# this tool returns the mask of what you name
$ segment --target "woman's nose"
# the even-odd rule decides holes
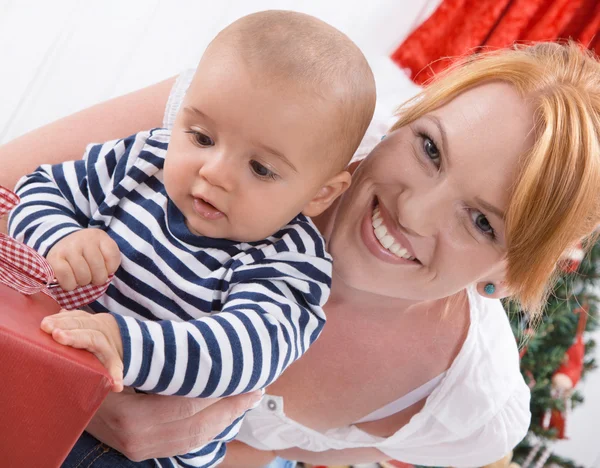
[[[222,153],[218,154],[212,154],[206,158],[199,170],[199,175],[205,179],[210,185],[222,188],[227,191],[232,191],[235,186],[235,172],[233,159],[226,154]]]
[[[450,221],[453,203],[450,195],[444,187],[428,188],[424,187],[418,190],[411,190],[403,193],[398,199],[398,215],[399,223],[408,231],[414,235],[422,237],[428,237],[435,236],[444,224],[448,224]]]

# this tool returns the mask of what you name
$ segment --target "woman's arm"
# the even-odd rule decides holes
[[[339,450],[331,450],[320,452],[311,452],[297,448],[293,448],[277,451],[264,451],[255,449],[239,441],[233,441],[227,445],[227,451],[225,459],[220,466],[223,468],[260,468],[266,466],[277,456],[289,460],[301,461],[307,463],[319,465],[342,465],[368,463],[374,463],[388,460],[390,458],[375,448],[358,448]]]
[[[297,448],[293,448],[279,451],[276,451],[276,455],[285,459],[299,461],[306,463],[321,465],[341,465],[369,463],[375,463],[385,461],[391,458],[377,449],[366,447],[364,448],[354,448],[338,450],[330,450],[319,452],[311,452]]]
[[[121,393],[110,393],[86,429],[90,433],[99,440],[119,451],[134,462],[154,458],[168,457],[184,454],[213,440],[221,432],[246,411],[258,403],[261,397],[261,391],[220,399],[195,399],[183,397],[152,395],[134,393],[130,388]]]
[[[12,189],[20,177],[29,173],[42,164],[52,164],[81,158],[88,143],[101,142],[124,137],[143,130],[161,126],[164,112],[170,91],[175,81],[174,77],[131,93],[96,105],[32,131],[1,146],[0,147],[0,185]],[[6,232],[6,220],[0,220],[0,232]]]
[[[256,449],[240,441],[235,440],[227,444],[227,450],[226,455],[223,461],[219,466],[222,468],[263,468],[273,461],[277,456],[274,451],[265,451]]]

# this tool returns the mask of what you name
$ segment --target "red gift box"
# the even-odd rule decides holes
[[[110,390],[111,380],[107,372],[97,359],[90,353],[60,345],[39,328],[42,318],[58,312],[61,308],[54,300],[42,293],[26,296],[0,283],[0,420],[0,468],[59,467],[103,400]]]

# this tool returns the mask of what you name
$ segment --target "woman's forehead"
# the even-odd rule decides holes
[[[437,119],[444,146],[443,150],[448,178],[455,180],[465,199],[480,197],[503,210],[507,208],[511,189],[516,179],[520,160],[529,150],[534,142],[534,115],[532,105],[521,97],[511,85],[499,82],[485,84],[464,92],[445,105],[433,111],[429,116]]]
[[[534,114],[532,105],[521,97],[511,85],[499,82],[485,84],[464,92],[445,105],[433,111],[431,115],[438,119],[446,140],[446,158],[455,165],[483,169],[490,167],[507,172],[513,173],[520,158],[530,149],[534,142]]]

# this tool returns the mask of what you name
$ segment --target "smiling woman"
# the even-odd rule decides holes
[[[594,230],[598,214],[597,201],[593,194],[600,183],[598,152],[598,116],[593,107],[598,104],[593,93],[582,92],[585,88],[599,85],[597,76],[586,73],[588,64],[594,64],[591,53],[576,52],[579,46],[572,44],[565,46],[548,43],[503,54],[491,55],[483,59],[458,63],[402,108],[399,119],[391,131],[407,126],[414,127],[422,141],[422,150],[438,171],[450,178],[452,159],[460,158],[457,164],[465,179],[458,181],[462,191],[469,192],[475,179],[488,186],[479,188],[480,196],[471,196],[481,211],[468,210],[475,226],[492,240],[500,243],[507,256],[506,291],[532,312],[539,312],[549,290],[558,260],[577,239],[583,239]],[[463,110],[445,118],[439,118],[442,110],[472,96],[472,88],[486,81],[496,81],[506,88],[464,102]],[[465,147],[453,147],[451,132],[458,126],[471,133],[471,139]],[[433,121],[438,136],[430,137],[426,130],[420,132],[418,123],[424,120]],[[478,129],[470,123],[477,114],[486,116],[489,124]],[[469,160],[478,167],[467,167],[459,161]],[[441,103],[449,101],[450,105],[436,110]],[[495,220],[490,221],[485,214],[492,214]],[[510,160],[510,155],[517,155],[518,159]],[[441,140],[440,151],[436,142]],[[443,153],[446,159],[444,171]],[[544,60],[535,60],[540,55]]]
[[[519,158],[531,148],[534,140],[531,130],[533,123],[533,110],[508,83],[492,82],[472,88],[421,117],[396,125],[353,175],[353,185],[346,196],[357,200],[346,205],[351,212],[339,211],[336,226],[343,219],[358,216],[354,211],[367,201],[370,205],[364,218],[362,233],[363,241],[372,253],[391,264],[389,274],[381,276],[381,266],[377,265],[379,275],[373,287],[383,292],[395,286],[396,296],[408,299],[436,299],[453,295],[483,277],[489,282],[501,284],[506,245],[502,212],[509,202],[509,188],[516,176]],[[391,254],[394,248],[406,249],[412,267],[395,272],[393,264],[400,262],[406,263],[405,255]],[[334,236],[330,241],[330,249],[335,253],[337,241]],[[379,227],[372,217],[383,220]]]

